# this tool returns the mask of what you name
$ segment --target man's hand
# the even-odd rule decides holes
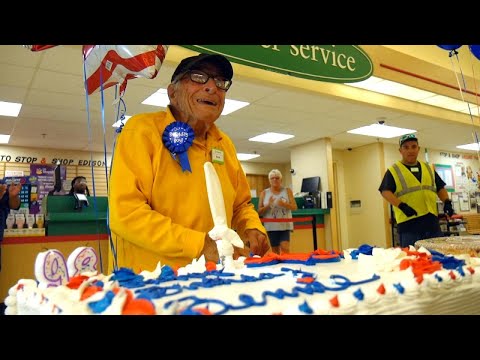
[[[407,217],[416,216],[417,214],[416,210],[412,208],[407,204],[402,202],[402,203],[399,204],[398,207]]]
[[[233,259],[235,259],[235,260],[242,256],[246,257],[246,258],[250,257],[250,252],[251,252],[250,248],[245,245],[244,248],[240,248],[235,246],[233,246],[234,250]]]
[[[455,213],[453,208],[451,200],[447,199],[444,204],[444,209],[443,209],[445,214],[446,214],[450,217]]]
[[[208,232],[205,237],[204,246],[202,252],[207,262],[210,261],[214,262],[216,265],[219,261],[219,256],[217,247],[216,242],[209,237]]]
[[[245,236],[244,240],[247,247],[249,247],[251,251],[255,255],[263,256],[270,251],[270,246],[267,239],[266,235],[261,232],[257,229],[247,229],[245,232]]]

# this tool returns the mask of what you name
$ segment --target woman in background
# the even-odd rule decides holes
[[[259,201],[258,213],[265,218],[279,219],[292,218],[292,210],[296,210],[297,206],[291,189],[282,186],[282,174],[278,169],[274,169],[269,172],[269,176],[270,187],[262,191]],[[285,253],[289,253],[290,231],[293,230],[293,222],[265,222],[264,225],[267,230],[273,252],[278,254]]]

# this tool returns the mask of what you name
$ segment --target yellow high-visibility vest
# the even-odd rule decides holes
[[[421,183],[417,179],[407,167],[400,161],[391,166],[389,169],[395,181],[396,187],[395,196],[403,202],[407,204],[417,212],[416,216],[407,217],[398,207],[394,207],[394,212],[397,223],[400,223],[431,213],[438,216],[437,203],[437,191],[435,181],[434,170],[432,166],[421,161],[417,161],[422,170]]]

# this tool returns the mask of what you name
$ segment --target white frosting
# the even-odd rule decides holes
[[[157,287],[164,288],[165,296],[152,300],[157,314],[179,314],[194,302],[191,297],[221,301],[233,307],[243,307],[248,296],[257,303],[267,302],[265,306],[255,306],[227,311],[226,314],[304,314],[310,312],[314,314],[480,314],[480,303],[471,300],[480,296],[480,265],[477,258],[465,257],[466,265],[462,267],[462,271],[442,269],[431,274],[423,273],[423,281],[417,281],[411,268],[400,270],[400,262],[404,259],[416,259],[400,249],[386,249],[374,248],[371,256],[359,254],[357,261],[351,258],[351,251],[345,252],[345,259],[340,262],[321,263],[314,266],[299,264],[284,264],[247,268],[238,260],[224,272],[234,275],[218,277],[215,272],[206,275],[209,280],[225,282],[206,289],[200,285],[207,279],[198,278],[198,273],[206,272],[204,256],[177,271],[181,279],[143,285],[142,289]],[[119,288],[119,281],[111,281],[111,276],[98,275],[91,277],[76,290],[63,286],[40,289],[35,281],[22,279],[10,290],[5,302],[7,306],[5,314],[93,314],[90,304],[104,299],[107,292]],[[100,314],[121,314],[127,298],[127,289],[120,287],[110,304]],[[82,301],[80,299],[85,289],[98,279],[104,283],[103,290]],[[222,305],[213,301],[200,304],[195,310],[202,309],[215,313],[225,310]],[[241,281],[242,276],[258,278],[266,273],[281,276],[249,282],[224,283],[234,280]],[[281,270],[283,268],[312,273],[316,282],[310,286],[301,280],[305,274]],[[142,275],[145,280],[156,280],[161,273],[160,263],[153,272],[143,271]],[[285,296],[281,299],[266,294],[267,291],[299,296]],[[347,277],[351,284],[338,291],[345,280],[342,276]],[[381,277],[374,281],[357,284],[375,276]],[[171,296],[178,286],[182,286],[182,291]],[[308,293],[307,289],[317,288],[316,293]],[[138,289],[130,289],[135,297]],[[194,289],[186,288],[192,284],[196,284]],[[337,275],[336,280],[331,279],[331,275]],[[429,254],[424,248],[419,251]]]

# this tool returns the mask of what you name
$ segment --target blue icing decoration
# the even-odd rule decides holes
[[[353,293],[353,294],[358,300],[363,301],[364,299],[364,295],[360,288]]]
[[[361,253],[357,250],[352,250],[350,253],[351,256],[353,260],[357,260],[358,259],[358,255]]]
[[[403,286],[399,283],[395,284],[392,285],[397,289],[397,290],[400,294],[404,294],[405,290]]]
[[[175,272],[174,271],[170,266],[166,265],[161,268],[160,278],[175,276]]]
[[[190,308],[186,308],[186,309],[180,312],[179,315],[203,315],[203,313],[197,310],[192,309]]]
[[[372,255],[372,251],[374,247],[370,245],[366,244],[362,244],[358,249],[359,252],[365,255]]]
[[[434,275],[434,276],[437,280],[438,282],[442,282],[443,281],[442,277],[441,277],[437,274]]]
[[[305,313],[310,315],[313,314],[313,310],[308,304],[306,300],[305,300],[303,304],[299,306],[299,310]]]
[[[442,263],[443,268],[451,270],[457,268],[457,267],[465,265],[465,261],[463,260],[457,259],[453,256],[447,256],[442,254],[442,256],[437,256],[439,255],[432,256],[432,261],[438,261]]]
[[[113,299],[115,295],[112,291],[108,291],[102,299],[97,301],[88,303],[88,305],[93,312],[93,313],[98,314],[103,312],[110,306]]]
[[[167,309],[174,304],[178,305],[180,313],[191,311],[195,311],[194,309],[200,305],[204,306],[208,305],[210,311],[216,315],[220,315],[232,310],[240,310],[255,306],[266,306],[268,297],[272,297],[280,300],[289,297],[295,298],[303,294],[312,295],[316,293],[323,293],[327,291],[341,291],[349,287],[374,281],[381,278],[375,274],[370,278],[358,281],[350,281],[347,277],[340,275],[333,275],[330,277],[333,281],[335,286],[327,286],[317,281],[307,284],[302,284],[299,286],[294,286],[290,292],[283,289],[278,289],[274,291],[264,291],[261,296],[261,300],[256,300],[253,296],[246,294],[239,294],[237,304],[229,304],[221,300],[205,298],[200,298],[196,296],[188,296],[175,300],[171,300],[164,304],[164,308]],[[278,274],[262,273],[258,278],[250,277],[242,277],[243,280],[223,279],[232,283],[236,282],[245,283],[251,280],[258,281],[283,275],[284,274]],[[223,281],[217,281],[220,279],[216,279],[212,282],[199,282],[195,285],[207,287],[212,284],[215,286],[221,285]],[[288,272],[289,271],[300,273],[303,271],[282,268],[282,271]],[[356,290],[357,298],[364,295],[360,290]],[[162,292],[162,296],[167,296],[166,292]],[[208,277],[208,272],[203,274]],[[304,273],[310,275],[312,273]],[[187,286],[182,288],[188,288]]]
[[[166,287],[154,286],[143,289],[136,290],[134,294],[137,294],[137,298],[147,299],[150,300],[155,299],[159,299],[168,296],[174,295],[182,292],[182,286],[178,284],[174,284],[174,285]]]

